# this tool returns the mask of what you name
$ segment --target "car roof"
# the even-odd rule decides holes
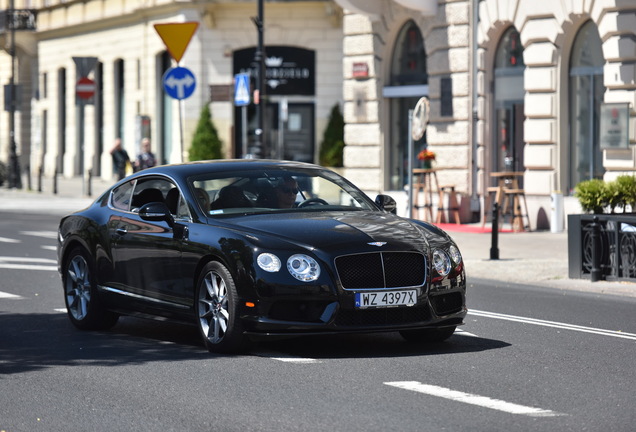
[[[183,178],[211,172],[228,172],[244,170],[273,169],[309,169],[322,170],[326,168],[312,164],[300,162],[275,160],[253,159],[223,159],[219,160],[198,161],[158,166],[141,171],[139,174],[147,175],[154,174],[163,174]]]

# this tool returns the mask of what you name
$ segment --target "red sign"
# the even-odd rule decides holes
[[[76,92],[77,96],[81,99],[89,99],[93,97],[95,93],[96,89],[96,85],[94,81],[86,77],[82,77],[77,81],[76,86]]]
[[[365,78],[369,76],[369,67],[367,63],[361,62],[355,62],[357,63],[353,63],[352,72],[352,76],[355,78]]]

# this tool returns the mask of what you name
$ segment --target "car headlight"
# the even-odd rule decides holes
[[[320,266],[314,259],[309,256],[302,254],[294,254],[287,261],[287,268],[292,276],[301,281],[306,282],[315,281],[320,276]]]
[[[451,262],[449,256],[443,251],[439,249],[435,249],[433,252],[433,266],[439,275],[444,277],[448,275],[451,269]]]
[[[261,253],[257,258],[257,262],[259,267],[264,270],[268,272],[278,272],[281,267],[281,262],[279,258],[275,255],[270,253]]]
[[[459,264],[461,262],[462,258],[458,248],[454,245],[449,246],[449,254],[451,259],[455,265]]]

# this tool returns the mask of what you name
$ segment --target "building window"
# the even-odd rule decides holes
[[[524,142],[523,138],[525,86],[524,81],[525,64],[523,58],[523,48],[520,41],[520,34],[514,27],[510,27],[504,33],[498,45],[495,57],[494,80],[494,104],[495,110],[493,131],[495,148],[491,152],[491,171],[515,171],[520,172],[524,170],[523,152]]]
[[[394,46],[391,65],[390,86],[384,88],[384,96],[390,98],[390,117],[388,149],[385,171],[388,177],[386,181],[389,189],[396,190],[402,189],[407,182],[408,174],[408,144],[409,140],[408,121],[408,114],[410,109],[414,109],[420,97],[428,95],[428,86],[427,61],[423,38],[418,27],[411,21],[404,26],[399,33]],[[426,135],[414,143],[414,155],[426,147]]]
[[[580,181],[603,177],[602,154],[599,141],[599,117],[600,107],[605,89],[603,83],[603,66],[605,61],[603,57],[600,37],[596,25],[589,20],[579,31],[575,39],[570,60],[569,88],[570,96],[569,113],[570,117],[569,170],[569,181],[568,188],[571,192]]]

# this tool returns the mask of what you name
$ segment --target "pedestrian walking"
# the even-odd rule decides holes
[[[156,159],[155,155],[151,151],[151,144],[149,138],[146,137],[142,139],[141,145],[142,149],[140,154],[137,157],[134,163],[134,168],[135,172],[152,167],[156,166]]]
[[[113,171],[117,176],[118,180],[123,179],[126,175],[126,169],[127,165],[131,163],[129,156],[125,149],[123,149],[122,144],[120,138],[116,138],[113,146],[110,152],[112,157],[113,165]]]

